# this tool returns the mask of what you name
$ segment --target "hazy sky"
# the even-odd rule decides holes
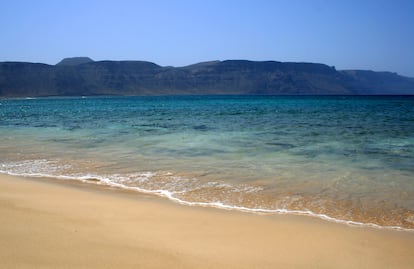
[[[54,64],[65,57],[88,56],[95,60],[146,60],[162,65],[181,66],[208,60],[238,59],[316,62],[334,65],[338,69],[370,69],[378,71],[387,70],[414,77],[414,1],[390,0],[345,0],[341,1],[327,0],[280,1],[274,0],[169,0],[130,0],[97,1],[81,0],[0,0],[0,61],[27,61]]]

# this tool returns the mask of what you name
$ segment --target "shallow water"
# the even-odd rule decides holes
[[[109,185],[154,193],[182,203],[204,205],[260,212],[288,212],[308,214],[341,221],[407,228],[414,228],[414,97],[357,97],[351,96],[327,97],[225,96],[121,97],[5,99],[0,100],[0,170],[4,173],[31,176],[44,176]]]

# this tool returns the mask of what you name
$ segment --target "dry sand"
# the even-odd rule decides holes
[[[0,175],[0,268],[414,268],[414,233],[352,227],[341,224],[331,223],[314,218],[297,216],[264,216],[231,211],[177,205],[159,198],[79,184],[47,181],[39,179],[33,180]]]

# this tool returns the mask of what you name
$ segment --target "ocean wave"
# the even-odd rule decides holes
[[[143,172],[120,174],[102,174],[73,172],[74,169],[72,165],[58,161],[54,161],[43,159],[37,160],[27,160],[12,162],[5,162],[0,164],[0,173],[16,176],[42,178],[49,178],[63,180],[73,180],[85,183],[108,186],[126,190],[135,191],[140,193],[151,194],[168,199],[179,204],[190,206],[210,207],[227,210],[232,210],[260,214],[285,214],[309,216],[318,218],[332,222],[355,226],[414,232],[414,229],[390,225],[381,225],[373,223],[342,219],[338,217],[329,216],[328,214],[317,213],[310,210],[295,210],[284,208],[267,208],[258,206],[251,207],[229,203],[219,199],[217,195],[212,197],[202,196],[208,190],[219,190],[216,194],[221,193],[223,197],[230,194],[240,194],[244,195],[254,193],[260,193],[264,189],[259,186],[252,186],[244,184],[236,185],[220,182],[208,181],[210,182],[201,182],[197,179],[181,177],[169,172]],[[183,199],[188,193],[194,193],[201,194],[198,201],[191,201],[192,199]]]

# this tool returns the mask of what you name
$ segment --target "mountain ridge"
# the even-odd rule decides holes
[[[0,97],[68,96],[81,95],[169,95],[238,94],[289,95],[337,95],[414,94],[414,78],[406,77],[390,72],[378,72],[367,70],[336,70],[335,67],[319,63],[264,61],[233,60],[201,62],[181,67],[162,66],[146,61],[95,61],[86,57],[75,57],[64,59],[56,65],[24,62],[0,62]]]
[[[93,61],[91,58],[87,57],[71,57],[69,58],[65,58],[61,60],[61,61],[56,64],[57,66],[60,65],[73,66],[86,63],[93,62]]]

